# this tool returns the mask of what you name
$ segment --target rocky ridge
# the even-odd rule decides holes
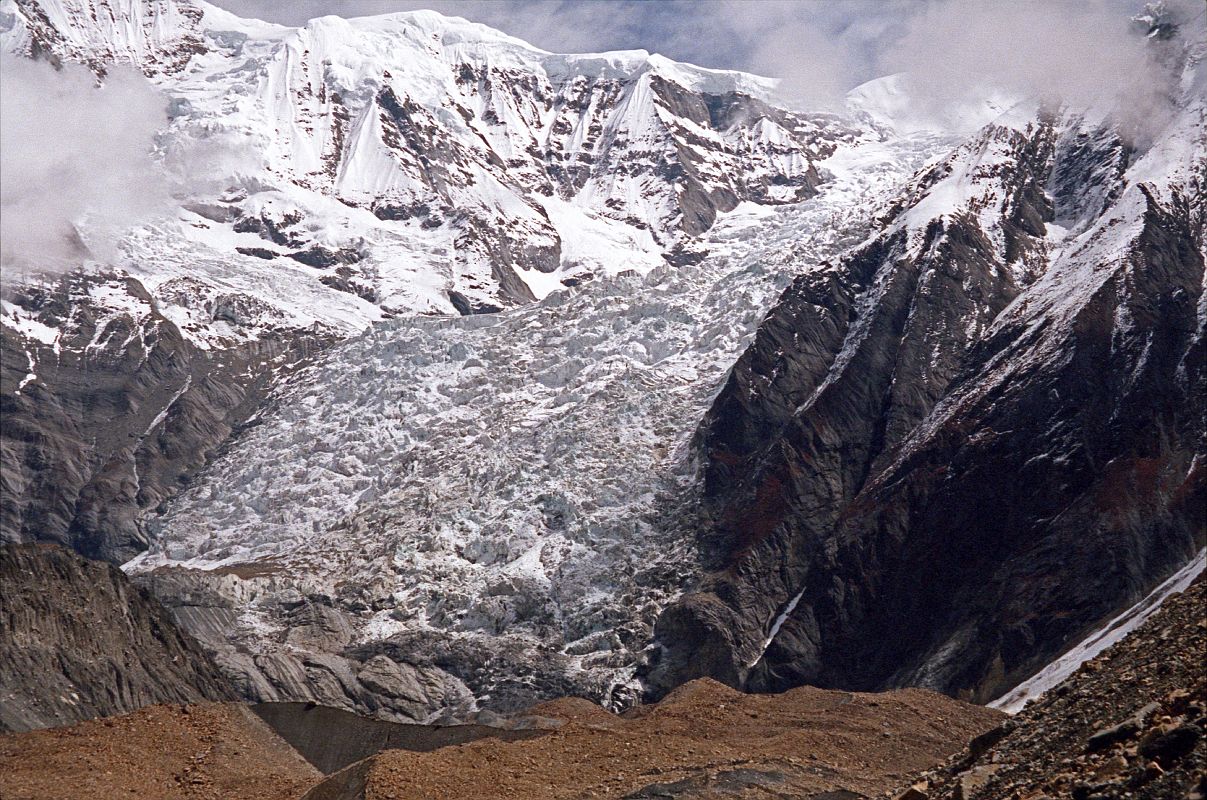
[[[137,277],[81,274],[50,284],[13,287],[5,308],[13,314],[0,329],[0,412],[3,416],[0,534],[4,541],[36,540],[59,543],[92,558],[122,562],[144,550],[150,542],[141,518],[178,490],[258,410],[274,381],[309,360],[333,340],[329,334],[276,332],[222,349],[202,349],[180,330]]]
[[[192,638],[179,632],[165,611],[146,591],[133,585],[119,569],[107,564],[89,561],[59,547],[44,545],[0,545],[0,712],[0,730],[17,731],[70,724],[82,720],[118,714],[152,704],[234,699],[235,695],[205,651]]]
[[[658,620],[646,681],[655,695],[699,674],[758,691],[806,683],[860,690],[917,684],[985,702],[1025,679],[1120,608],[1125,608],[1188,561],[1206,540],[1204,317],[1204,124],[1202,36],[1188,32],[1159,42],[1181,89],[1177,115],[1148,148],[1139,152],[1112,118],[1066,110],[1016,108],[917,177],[888,214],[881,232],[834,263],[796,278],[731,373],[699,430],[706,520],[698,542],[706,574]]]

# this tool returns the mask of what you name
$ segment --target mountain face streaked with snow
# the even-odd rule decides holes
[[[766,204],[797,202],[813,194],[818,178],[812,163],[829,152],[841,130],[823,118],[798,116],[761,102],[768,82],[747,75],[698,69],[638,51],[576,56],[550,54],[479,25],[425,11],[351,20],[324,16],[296,30],[237,18],[206,4],[163,2],[136,4],[101,2],[8,3],[4,50],[84,62],[100,72],[108,64],[131,64],[146,73],[169,98],[172,120],[160,143],[169,164],[182,159],[208,191],[189,198],[185,213],[146,231],[126,244],[131,261],[165,260],[155,244],[165,238],[181,245],[171,258],[180,273],[157,266],[162,280],[196,277],[188,264],[217,259],[247,282],[247,294],[268,304],[238,327],[309,323],[296,308],[304,305],[315,323],[347,330],[394,313],[470,313],[531,301],[566,285],[631,269],[642,273],[663,262],[698,260],[692,241],[742,200]],[[183,284],[176,318],[194,336],[205,337],[212,286]],[[198,164],[225,147],[232,163]]]
[[[328,16],[297,30],[240,19],[204,3],[8,2],[0,10],[0,40],[8,53],[84,63],[97,72],[134,65],[162,91],[171,118],[156,147],[168,170],[187,173],[179,207],[135,227],[119,240],[120,262],[100,264],[83,283],[24,289],[5,299],[6,330],[24,335],[5,364],[18,388],[63,384],[52,376],[62,365],[107,374],[129,409],[129,429],[103,431],[94,447],[78,424],[97,404],[65,395],[56,401],[69,410],[26,425],[47,435],[21,436],[14,459],[40,465],[15,479],[3,527],[76,543],[85,553],[125,559],[147,546],[137,510],[156,506],[257,405],[265,380],[323,347],[390,316],[495,312],[574,285],[671,263],[689,265],[704,257],[696,242],[721,213],[740,203],[788,204],[812,195],[819,180],[814,164],[854,133],[830,117],[796,115],[764,103],[765,79],[682,66],[639,51],[574,57],[546,53],[481,25],[421,12],[348,21]],[[149,383],[130,373],[166,354],[165,336],[177,354],[154,367]],[[200,421],[186,410],[190,402],[204,407]],[[27,414],[47,417],[45,402]],[[174,407],[194,419],[176,421]]]
[[[0,6],[0,40],[7,54],[83,64],[99,75],[128,64],[164,93],[170,114],[156,156],[188,178],[174,208],[121,233],[117,259],[53,281],[6,282],[3,321],[3,538],[62,541],[89,555],[126,563],[251,699],[308,699],[397,719],[458,718],[573,693],[621,707],[703,674],[758,691],[808,683],[857,689],[918,684],[986,701],[1008,690],[1185,564],[1207,538],[1204,229],[1207,216],[1202,20],[1182,32],[1159,11],[1135,24],[1168,74],[1169,117],[1140,144],[1113,112],[1002,98],[921,116],[904,75],[883,78],[852,92],[848,115],[803,114],[777,107],[765,78],[682,65],[642,52],[554,55],[482,26],[424,11],[358,19],[320,18],[297,30],[236,17],[199,1],[5,0]]]

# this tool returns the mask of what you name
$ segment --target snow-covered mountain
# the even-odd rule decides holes
[[[1203,37],[1151,19],[1141,29],[1167,71],[1169,112],[1139,144],[1122,115],[1002,96],[918,109],[908,76],[887,76],[856,89],[844,117],[800,114],[774,106],[766,79],[678,64],[642,52],[552,55],[485,27],[423,11],[360,19],[320,18],[297,30],[239,18],[200,2],[3,1],[0,40],[9,53],[82,62],[98,73],[132,63],[166,94],[171,120],[158,139],[164,166],[193,176],[172,210],[123,234],[120,260],[59,281],[7,289],[3,318],[4,536],[69,541],[86,553],[125,561],[251,698],[304,699],[410,720],[516,708],[543,697],[574,693],[619,706],[701,674],[757,690],[809,681],[856,689],[911,682],[986,699],[1005,691],[1182,565],[1204,542],[1203,298],[1205,137]]]
[[[240,584],[242,615],[225,633],[259,658],[306,662],[306,646],[296,646],[297,609],[317,603],[344,633],[340,646],[367,656],[386,646],[395,662],[426,665],[433,659],[496,708],[518,706],[540,694],[580,693],[622,704],[635,698],[634,667],[648,641],[654,617],[694,573],[691,528],[695,491],[691,433],[726,371],[745,347],[764,310],[800,266],[820,263],[865,236],[869,220],[852,198],[881,195],[944,141],[931,135],[888,144],[869,137],[820,164],[833,177],[809,203],[776,210],[747,205],[727,216],[701,241],[711,254],[693,268],[664,266],[646,275],[599,280],[575,294],[557,293],[535,306],[500,315],[435,320],[403,319],[385,322],[286,383],[246,434],[156,521],[153,548],[129,565],[137,573],[176,565],[216,571],[264,573]],[[179,576],[151,575],[162,597],[177,597]],[[230,578],[218,578],[212,591],[222,593]]]
[[[267,307],[235,325],[320,325],[355,330],[390,313],[456,313],[500,308],[544,296],[567,283],[696,258],[691,241],[739,201],[784,204],[810,196],[818,179],[812,162],[828,153],[842,131],[825,118],[796,115],[763,103],[770,82],[748,75],[695,68],[640,51],[582,55],[550,54],[481,25],[424,11],[356,19],[323,17],[295,30],[236,17],[200,1],[6,0],[3,48],[10,52],[84,62],[100,73],[110,64],[132,64],[165,93],[172,119],[159,141],[167,164],[188,169],[192,188],[183,212],[144,230],[125,244],[131,262],[155,262],[153,282],[176,281],[174,318],[193,336],[214,336],[206,307],[218,287],[198,275],[197,261],[221,261],[224,279]]]
[[[740,201],[780,206],[812,195],[820,178],[813,164],[855,133],[831,117],[798,115],[766,103],[767,79],[682,65],[642,52],[557,56],[466,20],[419,12],[351,20],[327,16],[295,29],[238,18],[203,1],[7,0],[0,5],[0,45],[6,53],[87,65],[98,74],[133,65],[161,91],[170,120],[158,136],[157,153],[165,171],[176,176],[176,203],[120,235],[115,260],[90,266],[87,277],[48,284],[38,278],[38,262],[8,266],[3,322],[14,356],[5,360],[14,427],[28,431],[6,445],[14,467],[2,526],[9,537],[31,535],[72,542],[93,555],[126,559],[147,545],[139,510],[155,506],[254,410],[267,383],[323,347],[394,315],[487,313],[620,273],[644,274],[667,263],[689,266],[705,256],[697,238]],[[113,405],[71,395],[91,391],[60,371],[105,373],[127,412],[97,438],[83,419],[115,415]],[[54,402],[30,400],[39,390],[57,395]]]

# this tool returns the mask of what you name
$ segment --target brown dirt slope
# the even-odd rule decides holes
[[[1071,797],[1075,800],[1203,800],[1207,795],[1207,639],[1207,576],[1202,576],[1183,593],[1168,598],[1149,622],[1081,667],[1074,675],[940,768],[921,775],[909,800],[956,798],[960,800],[1040,800]]]
[[[563,700],[532,711],[568,719],[564,726],[542,737],[522,742],[484,740],[427,753],[388,751],[333,775],[305,796],[309,800],[377,800],[383,798],[551,800],[555,798],[824,798],[835,800],[880,794],[910,773],[942,759],[1001,720],[1002,714],[923,690],[904,690],[881,694],[859,694],[802,687],[779,695],[745,695],[706,678],[681,687],[656,706],[641,707],[621,717],[594,712]]]
[[[58,725],[127,712],[152,704],[236,699],[231,688],[199,644],[176,628],[168,614],[147,591],[131,583],[119,569],[107,563],[91,561],[55,545],[0,545],[0,731],[18,731]]]
[[[148,707],[126,715],[81,723],[70,727],[0,735],[0,797],[9,800],[78,800],[82,798],[137,798],[141,800],[295,800],[322,776],[247,708],[236,704],[202,704]]]

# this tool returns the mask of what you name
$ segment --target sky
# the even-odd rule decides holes
[[[481,22],[554,52],[594,52],[606,50],[643,49],[701,66],[758,71],[762,43],[779,29],[808,30],[817,37],[857,39],[871,43],[890,31],[895,22],[909,15],[911,6],[920,6],[919,0],[294,0],[284,3],[273,0],[216,0],[216,4],[242,16],[250,16],[290,25],[300,25],[312,17],[330,14],[348,17],[424,8]]]
[[[1134,58],[1135,42],[1125,42],[1128,16],[1142,8],[1145,0],[290,0],[214,0],[236,14],[297,26],[311,18],[328,14],[350,17],[426,8],[482,22],[552,52],[593,52],[622,49],[643,49],[704,67],[742,70],[783,80],[784,95],[813,108],[836,105],[847,90],[874,77],[907,69],[943,80],[961,80],[970,72],[989,73],[1000,83],[1052,84],[1062,91],[1068,83],[1086,84],[1108,80]],[[1165,0],[1190,6],[1202,0]]]

